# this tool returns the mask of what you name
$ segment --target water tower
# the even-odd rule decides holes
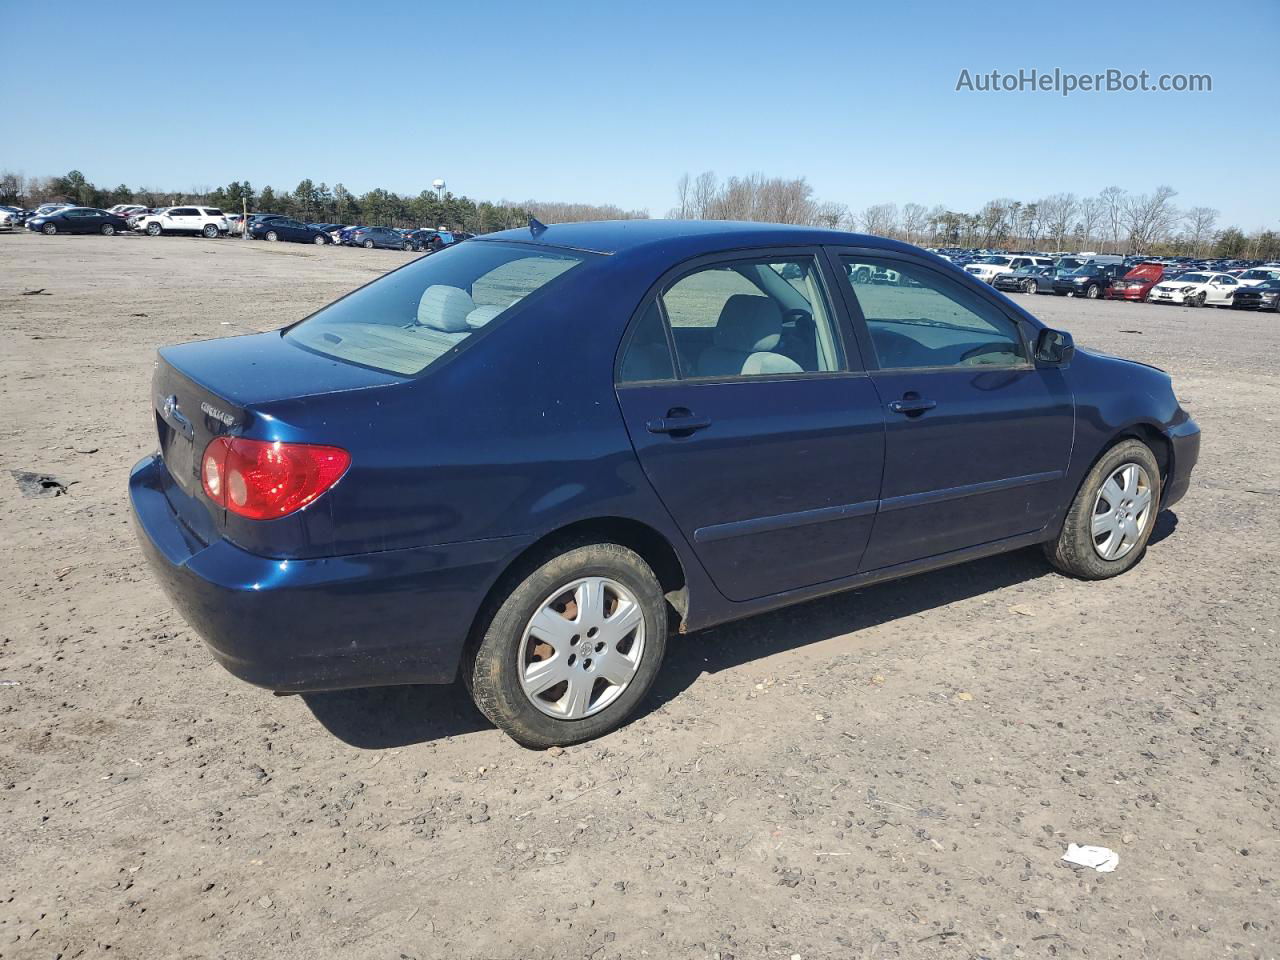
[[[438,178],[433,181],[432,186],[436,190],[438,198],[442,200],[446,184],[444,180]]]

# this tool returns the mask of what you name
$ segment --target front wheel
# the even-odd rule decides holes
[[[49,236],[55,235],[57,232],[57,228],[55,224],[51,223],[46,223],[41,227],[41,231],[44,235]]]
[[[114,225],[107,223],[109,224],[103,224],[100,231],[103,236],[113,236],[116,232]]]
[[[1206,293],[1202,291],[1185,301],[1188,306],[1199,308],[1205,305],[1207,298]]]
[[[1038,283],[1034,280],[1027,280],[1024,287],[1024,292],[1028,294],[1036,294],[1038,291]]]
[[[313,241],[315,245],[323,245],[327,242],[323,234],[318,234],[314,237]]]
[[[1045,552],[1051,563],[1061,571],[1085,579],[1104,579],[1123,573],[1138,562],[1145,550],[1158,514],[1161,494],[1159,466],[1150,448],[1138,439],[1128,439],[1117,444],[1107,451],[1089,473],[1071,506],[1058,538],[1045,545]]]
[[[473,698],[481,712],[522,746],[538,749],[581,742],[603,735],[622,725],[635,711],[653,683],[665,653],[668,611],[662,589],[651,568],[638,554],[618,544],[598,543],[576,547],[546,560],[511,588],[490,620],[466,672]]]
[[[1089,299],[1097,299],[1100,292],[1099,286],[1091,284],[1087,287],[1085,296]]]
[[[148,224],[145,231],[149,236],[156,237],[161,235],[162,231],[161,225],[153,222]]]

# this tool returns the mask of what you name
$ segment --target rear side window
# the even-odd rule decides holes
[[[632,329],[623,348],[618,373],[618,382],[623,383],[670,380],[676,377],[665,328],[657,301],[653,299]]]
[[[397,374],[416,375],[528,297],[550,295],[564,284],[565,277],[592,255],[495,242],[458,245],[393,272],[329,306],[286,332],[286,338],[299,346],[330,357]]]
[[[212,216],[219,217],[223,216],[223,212],[219,209],[213,208],[205,208],[204,213],[208,216]]]

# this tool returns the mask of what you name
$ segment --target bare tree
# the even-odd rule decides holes
[[[1070,232],[1078,207],[1078,201],[1073,193],[1052,194],[1039,201],[1038,205],[1044,220],[1045,236],[1053,240],[1055,252],[1063,250],[1066,236]]]
[[[1122,222],[1128,233],[1129,252],[1142,252],[1153,243],[1166,239],[1182,216],[1171,201],[1176,194],[1172,187],[1161,185],[1153,193],[1127,197],[1123,205]]]
[[[908,243],[918,243],[922,238],[928,222],[929,212],[923,205],[916,203],[908,203],[903,206],[902,219],[904,238]]]
[[[691,216],[690,201],[690,177],[686,171],[677,182],[677,206],[672,211],[671,216],[677,219],[687,219]]]
[[[1079,221],[1077,227],[1077,239],[1081,249],[1088,249],[1105,213],[1104,203],[1101,197],[1084,197],[1079,204]]]
[[[1219,213],[1217,209],[1201,206],[1190,208],[1185,212],[1184,217],[1188,232],[1187,237],[1194,255],[1201,256],[1206,254],[1216,236],[1215,227]]]
[[[892,203],[882,203],[867,207],[862,211],[859,222],[864,233],[881,236],[890,236],[897,230],[898,212],[896,204]]]
[[[1120,237],[1123,226],[1124,218],[1125,192],[1121,187],[1112,185],[1104,189],[1099,196],[1104,212],[1104,221],[1107,228],[1112,252],[1117,252],[1120,247]],[[1107,244],[1103,244],[1104,252]]]
[[[828,201],[816,205],[814,212],[814,223],[829,229],[838,229],[848,223],[851,215],[848,207],[844,204]]]
[[[718,180],[716,174],[712,171],[704,171],[694,180],[689,215],[696,219],[712,219],[713,206],[718,192]]]

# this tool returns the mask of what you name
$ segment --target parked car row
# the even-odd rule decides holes
[[[985,252],[971,258],[957,252],[934,251],[1004,293],[1041,294],[1158,303],[1168,303],[1196,307],[1209,305],[1254,310],[1280,310],[1280,262],[1225,260],[1196,261],[1188,258],[1145,258],[1085,254],[1055,257],[1047,254],[1021,253],[1006,254]],[[860,282],[895,282],[881,277],[869,277]]]
[[[153,210],[139,205],[117,205],[107,210],[59,203],[43,205],[33,211],[0,206],[0,227],[22,226],[49,235],[61,233],[99,233],[105,235],[134,231],[152,236],[189,234],[212,238],[232,234],[247,234],[252,239],[309,243],[317,245],[329,244],[433,253],[472,237],[470,233],[424,228],[398,228],[330,223],[306,223],[291,217],[275,214],[228,214],[218,208],[204,205],[184,205]]]

